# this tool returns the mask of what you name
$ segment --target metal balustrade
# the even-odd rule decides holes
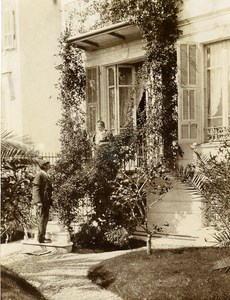
[[[228,127],[210,127],[208,128],[207,129],[207,140],[208,142],[212,142],[225,141],[230,140],[230,128]]]

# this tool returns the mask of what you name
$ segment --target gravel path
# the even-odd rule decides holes
[[[1,255],[1,264],[10,268],[25,278],[29,282],[38,288],[45,297],[49,300],[119,300],[123,300],[120,297],[93,284],[87,277],[88,268],[102,261],[128,252],[129,251],[120,251],[86,254],[77,254],[73,253],[65,254],[48,254],[41,256],[30,255],[21,253],[17,251],[13,253]]]

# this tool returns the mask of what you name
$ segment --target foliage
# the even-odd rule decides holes
[[[154,205],[156,203],[162,200],[163,196],[167,193],[171,186],[171,181],[165,173],[164,165],[159,162],[153,165],[152,173],[146,173],[144,168],[140,167],[133,173],[127,173],[122,170],[114,183],[113,193],[110,199],[113,201],[113,205],[116,211],[119,207],[120,211],[124,211],[124,213],[126,220],[125,224],[133,224],[132,229],[136,227],[136,226],[140,226],[145,232],[151,236],[156,232],[162,230],[158,226],[153,224],[150,226],[148,220],[148,213]]]
[[[107,243],[117,246],[122,248],[123,247],[127,246],[129,243],[130,236],[128,232],[125,228],[120,226],[116,226],[115,228],[109,229],[109,227],[105,233],[104,232],[104,237]]]
[[[179,1],[134,1],[106,0],[99,4],[93,1],[93,5],[101,17],[101,24],[123,20],[127,20],[136,25],[140,28],[146,43],[146,54],[143,68],[140,76],[145,79],[148,96],[148,102],[140,119],[138,128],[134,129],[131,121],[127,132],[115,137],[106,145],[99,148],[95,156],[91,157],[91,144],[85,132],[85,72],[83,66],[82,51],[67,41],[71,34],[71,26],[69,26],[61,37],[59,55],[62,61],[58,68],[61,74],[58,86],[60,92],[59,97],[62,104],[62,118],[59,123],[61,127],[61,153],[53,177],[55,185],[55,204],[65,224],[70,227],[72,221],[76,221],[80,200],[89,199],[92,205],[91,222],[96,221],[102,235],[106,236],[106,229],[110,232],[107,237],[111,240],[119,226],[124,227],[129,234],[140,223],[150,234],[159,228],[155,227],[149,230],[147,223],[147,215],[148,211],[146,199],[150,186],[155,194],[155,199],[151,205],[160,200],[170,185],[165,176],[166,164],[172,167],[175,160],[175,148],[172,143],[177,139],[176,132],[176,102],[177,94],[175,78],[176,72],[176,53],[174,45],[179,35],[177,24],[177,16],[179,9]],[[130,160],[137,161],[137,156],[141,156],[141,162],[135,172],[128,173],[121,171]],[[161,185],[156,183],[156,178],[161,178]],[[163,153],[164,158],[160,158],[159,152]]]
[[[152,1],[146,0],[142,1],[130,0],[127,1],[117,0],[112,1],[104,1],[101,7],[101,17],[103,22],[111,22],[115,23],[119,21],[128,21],[136,25],[140,28],[146,44],[145,48],[146,52],[141,76],[146,80],[148,93],[148,105],[147,112],[152,124],[151,141],[159,148],[159,140],[162,144],[164,150],[163,154],[167,163],[172,169],[174,166],[175,149],[172,142],[177,140],[177,88],[176,83],[177,61],[175,44],[180,34],[177,24],[177,19],[180,8],[181,0],[164,0]]]
[[[1,159],[2,161],[6,160],[10,158],[19,157],[26,157],[27,161],[28,162],[33,163],[37,163],[38,152],[33,150],[32,148],[22,142],[25,137],[20,137],[16,135],[12,132],[5,131],[1,133]]]
[[[32,194],[33,169],[32,166],[38,164],[38,153],[26,145],[21,142],[24,139],[19,137],[10,132],[3,132],[1,138],[2,145],[1,152],[1,204],[1,235],[13,236],[17,230],[22,230],[24,226],[28,225],[30,221],[30,213]]]
[[[33,174],[28,168],[28,161],[25,159],[14,159],[2,162],[1,171],[2,171],[1,182],[1,193],[2,197],[1,206],[1,221],[2,233],[14,234],[16,230],[22,230],[24,226],[29,225],[29,218],[31,205],[32,195],[31,189],[32,189]]]
[[[85,90],[85,72],[83,67],[82,52],[78,48],[66,42],[71,32],[67,29],[61,36],[59,43],[60,48],[59,55],[61,59],[61,63],[57,68],[60,72],[60,76],[58,84],[59,93],[59,97],[62,107],[62,117],[59,123],[61,130],[61,151],[52,176],[54,187],[54,205],[60,214],[60,217],[66,226],[70,226],[71,222],[77,217],[77,209],[79,206],[79,201],[85,197],[85,163],[91,154],[90,142],[87,137],[85,129],[85,114],[84,110]]]
[[[77,247],[84,248],[92,248],[90,249],[100,248],[107,249],[111,247],[114,249],[114,247],[121,248],[127,247],[130,242],[130,235],[126,229],[120,225],[118,227],[114,224],[105,224],[105,222],[100,222],[90,220],[89,222],[82,223],[80,227],[79,231],[72,236],[72,240]]]
[[[79,231],[75,234],[74,235],[72,240],[77,247],[85,247],[94,248],[99,246],[103,246],[102,243],[102,236],[101,227],[99,227],[97,222],[95,221],[91,221],[81,224]]]
[[[214,236],[219,244],[223,246],[223,245],[228,246],[230,245],[230,203],[229,199],[230,189],[230,149],[228,145],[224,144],[218,150],[217,154],[211,154],[203,157],[198,153],[196,152],[197,157],[198,161],[198,165],[196,170],[194,166],[189,166],[187,174],[189,180],[201,193],[205,199],[206,202],[205,215],[209,223],[216,228],[219,232]]]

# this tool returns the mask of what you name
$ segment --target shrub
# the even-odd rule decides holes
[[[23,231],[23,227],[29,223],[30,210],[31,206],[32,196],[32,188],[33,174],[28,165],[28,161],[21,159],[13,159],[11,160],[5,160],[2,163],[1,190],[2,195],[1,210],[1,220],[2,234],[6,233],[8,237],[12,238],[18,230]]]
[[[128,232],[124,227],[118,226],[119,227],[112,228],[104,233],[104,238],[107,243],[117,246],[121,248],[122,248],[129,245],[129,236]]]
[[[200,154],[196,153],[198,158],[198,170],[194,174],[191,181],[199,190],[206,200],[206,204],[205,215],[209,223],[217,229],[220,233],[219,235],[218,232],[215,236],[219,244],[226,245],[230,245],[230,202],[229,198],[230,192],[230,150],[229,145],[225,143],[224,145],[220,146],[217,154],[204,157],[201,157]]]

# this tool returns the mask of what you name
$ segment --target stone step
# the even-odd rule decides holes
[[[57,221],[49,221],[47,225],[47,230],[45,231],[50,232],[61,232],[66,231],[66,228],[61,224]]]
[[[46,234],[46,236],[47,238],[52,240],[53,242],[64,243],[70,243],[70,236],[68,232],[67,231],[61,232],[49,232],[49,230]]]
[[[49,252],[61,254],[69,253],[72,251],[72,247],[73,243],[72,242],[66,243],[62,243],[53,241],[50,243],[39,243],[38,241],[30,239],[31,240],[23,240],[21,246],[22,244],[21,251],[22,249],[22,253],[26,253],[31,254],[36,253],[39,251]]]

